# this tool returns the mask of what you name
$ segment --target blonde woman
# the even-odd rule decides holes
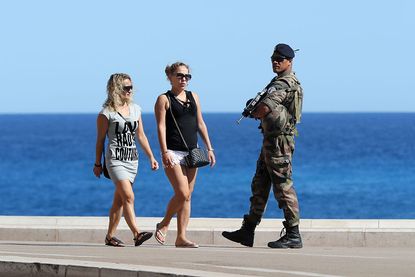
[[[200,134],[208,151],[210,164],[212,168],[215,164],[215,157],[209,137],[207,128],[202,116],[198,94],[186,90],[187,85],[191,77],[189,70],[189,66],[181,62],[178,62],[166,67],[165,72],[171,84],[171,89],[167,92],[159,96],[155,105],[155,113],[157,122],[159,143],[161,149],[163,165],[166,174],[174,190],[174,194],[167,206],[167,210],[163,219],[156,227],[155,239],[161,244],[165,244],[168,227],[173,216],[177,213],[177,235],[175,243],[176,247],[198,248],[197,244],[186,238],[186,229],[190,218],[191,202],[191,197],[195,184],[197,172],[197,168],[190,168],[186,166],[184,158],[188,153],[185,145],[181,137],[175,124],[171,113],[173,113],[188,147],[192,149],[197,147],[197,134]]]
[[[107,150],[105,154],[106,165],[109,175],[115,186],[114,198],[109,217],[109,225],[107,234],[105,240],[105,244],[109,246],[124,246],[123,242],[115,237],[114,234],[123,213],[126,221],[134,237],[135,246],[139,246],[145,241],[152,237],[152,233],[148,232],[140,232],[135,220],[133,184],[137,173],[138,165],[138,154],[135,141],[135,136],[150,161],[151,170],[157,170],[159,166],[153,154],[143,128],[143,124],[141,116],[141,109],[138,105],[133,103],[132,97],[133,93],[133,84],[130,76],[123,73],[111,74],[107,84],[107,98],[97,119],[97,130],[96,153],[95,162],[93,171],[95,176],[99,178],[103,171],[101,160],[105,139],[107,136],[109,141]]]

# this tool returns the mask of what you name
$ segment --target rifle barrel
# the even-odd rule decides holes
[[[240,124],[240,121],[245,117],[243,116],[242,115],[240,119],[235,122],[238,124]]]

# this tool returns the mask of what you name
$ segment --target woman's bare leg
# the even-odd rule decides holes
[[[190,195],[188,180],[186,176],[186,170],[184,166],[178,165],[173,166],[175,167],[169,168],[165,168],[166,174],[173,188],[174,192],[173,196],[168,203],[165,215],[163,219],[159,224],[160,230],[164,233],[166,233],[169,225],[172,218],[178,211],[182,209],[185,204],[185,202],[189,199]]]
[[[109,239],[113,237],[121,218],[123,209],[123,205],[121,197],[117,191],[118,190],[115,190],[114,195],[112,207],[111,206],[109,217],[109,224],[108,228],[107,237]]]
[[[186,176],[188,184],[189,192],[189,196],[187,200],[185,202],[182,208],[177,213],[177,231],[178,231],[176,240],[175,244],[178,245],[184,244],[189,242],[186,237],[186,232],[190,217],[191,211],[191,195],[193,191],[196,179],[197,172],[197,168],[185,168]]]
[[[123,211],[124,217],[128,225],[134,236],[135,237],[139,234],[139,230],[137,225],[136,223],[136,219],[134,207],[134,193],[132,187],[132,185],[129,180],[121,180],[116,182],[116,190],[120,196],[122,201]]]

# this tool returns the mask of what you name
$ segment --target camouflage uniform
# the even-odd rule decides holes
[[[271,184],[280,209],[283,209],[286,224],[291,227],[295,226],[299,224],[299,206],[292,179],[292,158],[294,150],[294,136],[297,132],[295,126],[299,121],[301,116],[302,94],[302,88],[293,71],[273,78],[267,88],[267,96],[263,101],[272,111],[261,120],[261,127],[263,134],[263,145],[257,163],[256,172],[251,184],[252,194],[250,201],[251,202],[249,214],[244,217],[251,223],[259,224],[265,210],[271,187]]]

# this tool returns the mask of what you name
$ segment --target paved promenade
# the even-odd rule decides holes
[[[132,247],[132,237],[125,223],[120,224],[118,237],[130,244],[123,248],[105,247],[103,243],[108,219],[103,217],[0,217],[0,276],[92,276],[96,277],[113,276],[121,277],[126,276],[415,276],[415,220],[301,220],[301,230],[305,248],[297,250],[278,250],[266,248],[266,243],[277,238],[281,225],[281,220],[264,220],[258,228],[254,248],[247,248],[230,242],[221,237],[220,233],[224,230],[232,230],[240,227],[241,219],[191,219],[189,230],[189,238],[199,243],[201,247],[197,249],[179,249],[174,247],[175,227],[172,223],[166,246],[159,245],[153,238],[140,247]],[[153,231],[160,218],[137,218],[137,222],[143,231]]]

